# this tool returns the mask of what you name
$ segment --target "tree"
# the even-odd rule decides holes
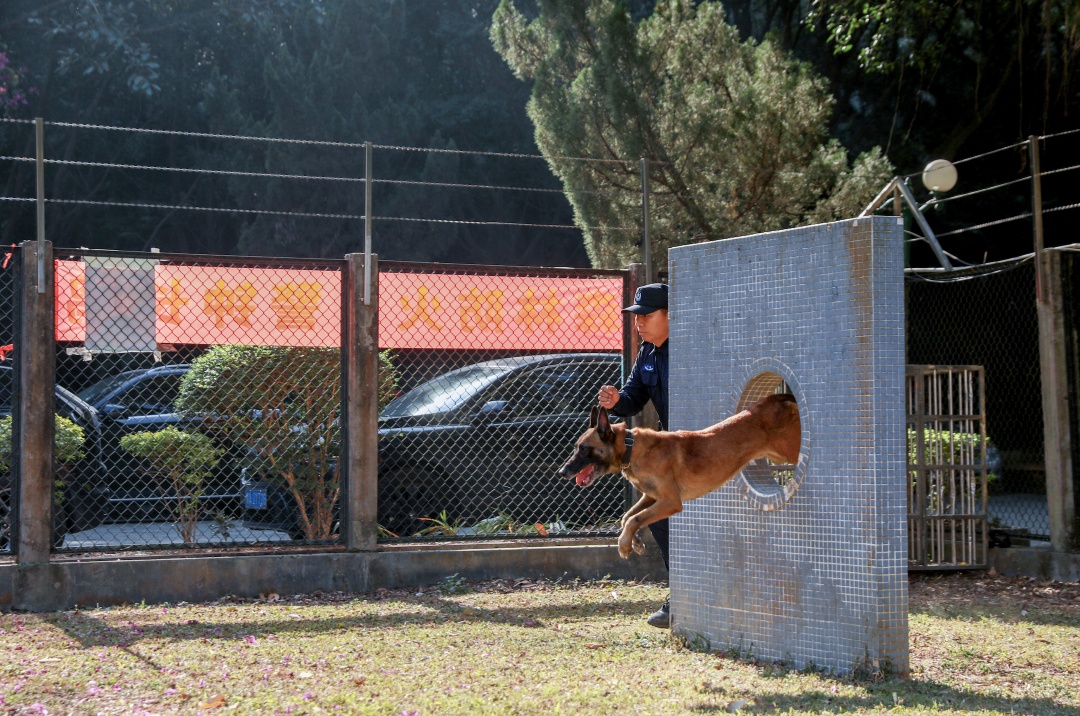
[[[166,501],[182,539],[186,544],[195,544],[197,527],[202,511],[201,499],[206,480],[218,463],[221,451],[214,446],[210,437],[197,433],[183,431],[171,426],[162,430],[136,432],[121,438],[120,447],[136,457],[146,460],[150,472],[159,482],[159,490],[168,497],[175,498]]]
[[[569,225],[570,211],[549,171],[537,160],[445,152],[472,150],[535,154],[529,121],[522,111],[529,89],[515,80],[488,41],[488,24],[496,0],[389,0],[379,3],[329,3],[325,13],[301,13],[287,26],[264,26],[260,44],[276,48],[260,65],[265,91],[255,103],[247,86],[229,84],[208,102],[213,114],[244,134],[433,149],[432,153],[375,148],[373,160],[373,207],[376,219],[373,246],[383,260],[584,265],[586,260],[578,232],[454,224],[455,220]],[[360,246],[364,227],[355,219],[266,216],[247,221],[240,242],[239,253],[303,254],[319,257],[339,256]],[[236,203],[244,208],[326,215],[363,215],[363,184],[239,178],[229,184]],[[237,145],[234,166],[252,170],[343,178],[363,176],[365,158],[361,149],[288,144],[263,145]],[[539,188],[540,193],[466,189],[465,184]],[[416,182],[438,182],[442,186],[418,186]],[[427,223],[417,219],[451,220],[446,223]]]
[[[539,147],[564,185],[594,265],[615,268],[638,258],[640,207],[638,156],[652,160],[652,239],[661,263],[668,247],[850,216],[868,202],[890,176],[892,168],[877,149],[862,154],[850,166],[844,148],[827,136],[832,100],[823,81],[770,42],[740,42],[737,31],[725,22],[720,3],[680,0],[658,5],[652,14],[636,23],[620,0],[580,3],[569,0],[540,0],[538,17],[529,21],[510,0],[503,0],[494,16],[491,35],[496,48],[519,78],[534,81],[528,107]],[[597,161],[577,161],[566,157],[590,157]]]
[[[0,3],[0,45],[20,68],[20,85],[36,90],[9,114],[71,123],[76,126],[46,131],[45,157],[53,161],[89,161],[107,164],[220,168],[220,146],[211,142],[87,129],[88,124],[200,132],[209,129],[203,98],[216,81],[241,84],[258,94],[262,55],[268,49],[257,42],[262,26],[285,22],[298,7],[318,7],[319,0],[192,0],[180,4],[172,0],[54,0],[6,0]],[[226,214],[122,208],[54,202],[46,210],[46,226],[56,245],[145,250],[154,247],[177,251],[233,252],[237,221]],[[57,164],[46,171],[46,193],[52,199],[230,207],[220,200],[229,195],[221,178],[181,173]],[[0,221],[0,237],[6,245],[34,235],[34,207],[23,202],[7,205]],[[35,170],[30,162],[0,164],[3,196],[34,197]],[[34,131],[25,125],[0,125],[0,147],[5,156],[34,157]]]
[[[1072,131],[1080,105],[1075,69],[1080,51],[1080,4],[1075,0],[983,0],[964,2],[865,0],[729,0],[724,3],[730,20],[745,38],[773,38],[785,49],[815,66],[830,82],[838,103],[830,132],[853,151],[880,144],[903,174],[917,172],[932,159],[961,159],[992,154],[960,169],[960,181],[952,196],[998,185],[1000,189],[969,195],[961,201],[935,205],[929,218],[937,234],[983,225],[946,241],[945,248],[961,260],[976,262],[1014,257],[1031,251],[1030,232],[1009,221],[998,226],[994,221],[1030,211],[1028,152],[1023,146],[995,153],[1033,136]],[[1061,137],[1044,146],[1042,170],[1061,170],[1078,164],[1078,144],[1073,137]],[[1042,191],[1046,207],[1076,204],[1073,171],[1044,179]],[[1063,211],[1045,216],[1045,240],[1048,246],[1072,242],[1072,213]],[[911,243],[913,265],[936,261],[928,246]]]
[[[982,0],[978,2],[937,2],[933,0],[817,0],[805,20],[811,28],[824,30],[830,48],[841,58],[855,58],[864,76],[848,75],[866,103],[881,97],[892,110],[879,113],[892,119],[892,127],[874,127],[889,132],[891,144],[911,144],[936,156],[953,157],[985,128],[997,135],[987,149],[1006,144],[1026,135],[1068,128],[1070,111],[1078,109],[1073,66],[1080,50],[1080,4],[1073,0]]]
[[[298,522],[306,539],[328,539],[334,536],[334,516],[341,489],[338,459],[340,454],[341,358],[339,349],[266,346],[218,345],[195,360],[181,382],[177,408],[198,419],[203,430],[215,433],[220,439],[237,446],[241,461],[254,475],[263,475],[285,489],[294,499],[298,513]],[[391,399],[396,386],[389,352],[380,353],[380,406]]]
[[[587,262],[579,231],[532,228],[514,224],[572,224],[570,207],[542,160],[439,152],[454,149],[536,155],[529,120],[522,110],[529,94],[492,49],[487,33],[496,0],[384,0],[375,3],[338,0],[71,0],[5,0],[0,3],[0,48],[27,70],[19,85],[41,90],[10,113],[71,124],[46,130],[47,192],[46,226],[57,246],[211,253],[338,257],[362,244],[363,226],[355,217],[363,214],[363,153],[360,149],[180,136],[193,133],[433,148],[434,152],[375,150],[375,199],[374,249],[385,259],[585,266]],[[34,203],[21,200],[0,213],[0,237],[6,245],[34,235]],[[0,196],[33,198],[36,174],[31,162],[0,162]],[[0,123],[0,156],[33,157],[33,127]],[[331,179],[315,181],[189,172],[184,169],[318,176]],[[101,131],[85,124],[177,131],[177,135]],[[466,184],[537,189],[528,191],[465,188]],[[177,168],[181,171],[139,170],[136,166]],[[497,227],[453,222],[500,222]]]

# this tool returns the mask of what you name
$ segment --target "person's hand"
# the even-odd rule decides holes
[[[610,385],[601,386],[598,397],[598,402],[601,407],[610,410],[619,402],[620,396],[617,388]]]

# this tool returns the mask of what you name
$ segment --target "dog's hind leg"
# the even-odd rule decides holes
[[[676,514],[682,511],[681,501],[661,498],[646,508],[628,518],[624,523],[623,528],[619,541],[619,553],[621,557],[628,558],[632,550],[641,555],[644,551],[644,544],[638,536],[638,531],[649,524]]]

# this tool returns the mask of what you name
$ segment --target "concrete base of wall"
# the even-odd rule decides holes
[[[65,559],[37,565],[0,565],[0,607],[28,611],[49,611],[121,603],[206,602],[228,595],[251,597],[273,593],[283,596],[329,590],[357,593],[434,584],[454,574],[472,580],[503,578],[566,578],[667,579],[667,573],[655,544],[650,542],[645,555],[621,560],[613,540],[601,542],[553,541],[535,545],[503,544],[489,546],[450,544],[388,547],[375,552],[316,552],[202,556]]]
[[[1080,582],[1080,553],[1055,552],[1048,545],[1042,546],[999,548],[989,549],[989,566],[1002,575],[1030,577],[1046,581],[1050,580],[1066,582]]]

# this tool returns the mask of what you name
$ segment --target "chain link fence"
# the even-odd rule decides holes
[[[342,261],[259,259],[58,249],[55,254],[56,429],[53,550],[68,553],[334,542],[339,540],[344,486],[339,472],[342,420]],[[624,325],[621,312],[630,279],[625,272],[383,263],[378,290],[380,339],[378,522],[383,540],[457,539],[612,533],[629,498],[624,481],[614,476],[586,490],[555,474],[585,426],[600,385],[620,383],[624,367]],[[9,333],[14,327],[14,280],[3,273],[0,298],[7,297]],[[13,487],[7,479],[3,505],[9,510]]]
[[[0,271],[0,452],[8,458],[0,462],[0,555],[12,554],[13,544],[12,537],[14,486],[11,473],[11,455],[13,395],[13,377],[12,352],[14,344],[16,309],[15,304],[15,254],[19,248],[13,247],[4,253]]]
[[[584,430],[601,384],[620,384],[623,367],[623,302],[626,278],[623,272],[582,270],[517,269],[382,263],[380,275],[380,339],[384,385],[392,386],[380,415],[378,516],[382,540],[465,539],[611,533],[617,526],[628,499],[623,480],[615,475],[585,490],[555,474]]]
[[[301,541],[325,543],[338,538],[341,487],[337,467],[340,443],[341,377],[341,261],[264,260],[60,250],[56,254],[57,414],[70,414],[72,423],[57,422],[55,547],[59,552],[270,544]],[[73,443],[81,447],[63,452],[60,446]]]
[[[1044,461],[1038,325],[1036,312],[1034,262],[1029,258],[982,267],[948,272],[908,272],[906,281],[907,339],[907,360],[909,364],[982,366],[985,370],[985,427],[987,438],[988,513],[991,530],[1048,540],[1049,530]]]

